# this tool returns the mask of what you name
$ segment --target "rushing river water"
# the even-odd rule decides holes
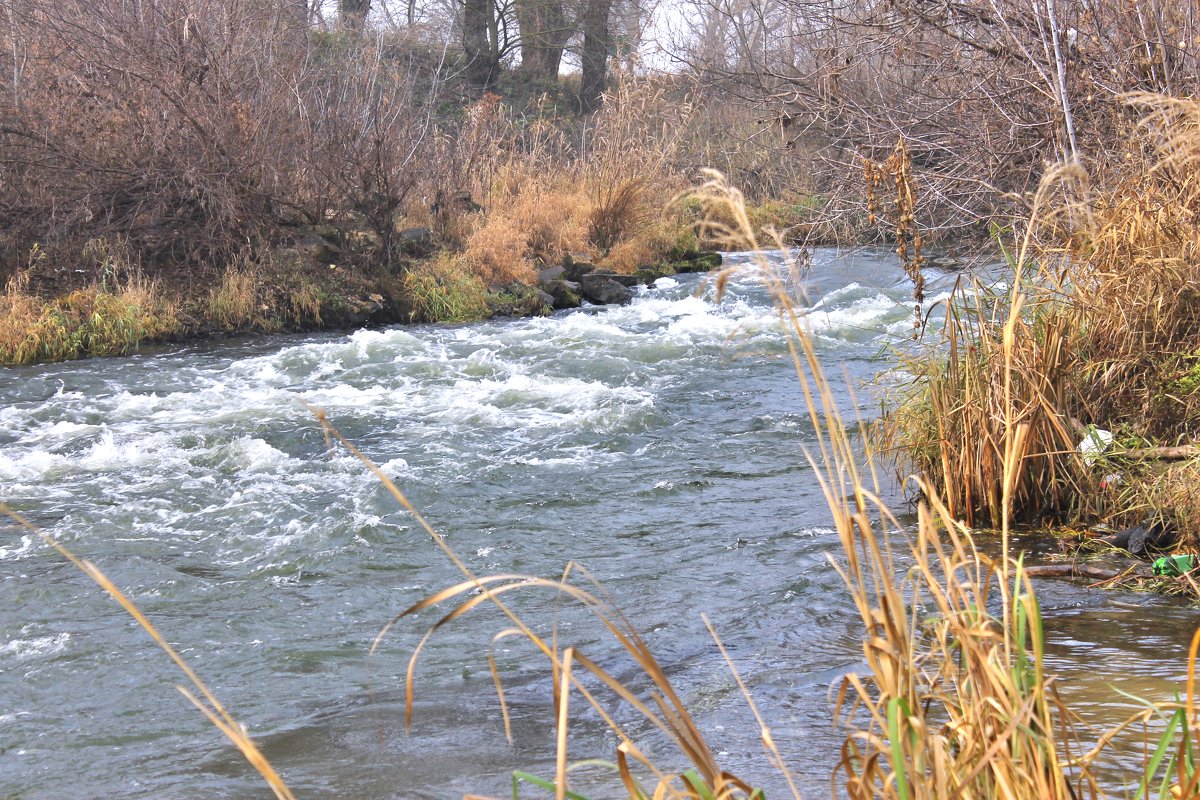
[[[370,641],[393,614],[460,578],[456,570],[355,459],[342,451],[331,454],[305,403],[318,407],[398,484],[475,570],[555,576],[574,558],[600,578],[647,639],[728,769],[785,796],[759,747],[757,731],[699,615],[710,615],[757,699],[807,797],[825,797],[840,742],[828,690],[841,674],[861,667],[861,627],[828,557],[838,549],[823,498],[802,452],[813,434],[772,302],[748,273],[718,305],[696,276],[662,281],[626,307],[592,308],[541,319],[260,339],[0,372],[0,497],[102,569],[135,600],[244,724],[301,798],[449,798],[472,792],[508,795],[512,769],[554,772],[550,677],[533,649],[509,637],[495,645],[510,690],[515,744],[506,744],[486,659],[490,638],[507,624],[483,609],[438,632],[418,667],[413,729],[404,733],[402,680],[407,657],[435,616],[431,611],[400,622],[368,667]],[[0,798],[222,798],[270,796],[260,780],[173,687],[182,678],[115,603],[37,539],[0,522]],[[1112,721],[1133,703],[1116,697],[1110,686],[1167,699],[1180,682],[1194,613],[1170,602],[1047,581],[1039,585],[1050,632],[1049,663],[1093,723]],[[809,320],[847,416],[855,415],[848,380],[868,417],[879,408],[870,381],[911,330],[910,286],[886,254],[817,252],[808,283]],[[560,613],[562,637],[619,675],[632,676],[629,662],[593,622],[567,608]],[[613,741],[595,716],[582,713],[573,730],[573,757],[613,758]],[[533,591],[512,601],[536,624],[547,628],[558,606],[548,593]],[[654,733],[622,711],[650,749],[676,764]],[[955,278],[944,275],[931,284],[931,297]]]

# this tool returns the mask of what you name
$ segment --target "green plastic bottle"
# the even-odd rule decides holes
[[[1158,558],[1153,563],[1153,574],[1161,576],[1180,576],[1193,570],[1196,566],[1196,555],[1186,554]]]

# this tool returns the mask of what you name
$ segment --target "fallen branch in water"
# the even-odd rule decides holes
[[[1073,563],[1069,564],[1042,565],[1025,567],[1024,572],[1031,577],[1079,577],[1102,581],[1112,580],[1125,574],[1130,570],[1116,570],[1084,564]]]

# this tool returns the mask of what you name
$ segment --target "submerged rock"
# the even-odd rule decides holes
[[[1099,540],[1128,551],[1132,554],[1141,556],[1148,555],[1151,550],[1161,550],[1170,548],[1178,541],[1179,535],[1175,526],[1164,520],[1158,520],[1129,528],[1115,534],[1099,538]]]

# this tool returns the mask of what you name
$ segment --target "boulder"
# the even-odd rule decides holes
[[[493,317],[522,317],[547,315],[552,311],[553,298],[545,292],[532,286],[518,282],[513,282],[502,288],[492,291],[488,297],[488,305]]]
[[[615,281],[628,288],[631,288],[639,285],[640,281],[635,275],[626,275],[607,272],[598,272],[594,274],[603,276]]]
[[[1171,522],[1159,519],[1128,528],[1116,534],[1099,538],[1099,540],[1118,548],[1127,550],[1134,555],[1141,556],[1149,555],[1151,551],[1165,550],[1174,546],[1180,538],[1179,532]]]
[[[573,259],[564,259],[563,269],[564,269],[563,277],[570,281],[579,282],[582,277],[596,271],[596,266],[590,262],[582,261],[577,261]]]
[[[562,279],[565,271],[563,267],[559,266],[543,268],[538,272],[537,281],[539,285],[549,284]]]
[[[426,227],[410,227],[399,232],[399,243],[405,251],[415,255],[424,255],[430,253],[434,246],[434,239],[432,230]]]
[[[947,255],[933,257],[928,259],[927,263],[932,266],[943,270],[952,271],[961,269],[966,265],[960,259]]]
[[[555,310],[576,308],[583,302],[580,293],[580,284],[563,280],[557,280],[544,284],[541,288],[551,299],[551,305]]]
[[[372,230],[354,230],[347,232],[345,238],[349,247],[355,251],[373,254],[380,252],[382,249],[382,241],[380,236]]]
[[[301,226],[298,230],[299,235],[312,235],[319,236],[334,241],[340,240],[341,230],[337,225],[327,223]]]
[[[304,260],[324,264],[336,261],[341,252],[340,248],[326,237],[314,233],[305,236],[298,240],[291,249],[300,254]]]
[[[611,277],[601,274],[584,274],[579,282],[582,297],[595,304],[627,304],[631,302],[633,293],[629,288],[618,282]]]

